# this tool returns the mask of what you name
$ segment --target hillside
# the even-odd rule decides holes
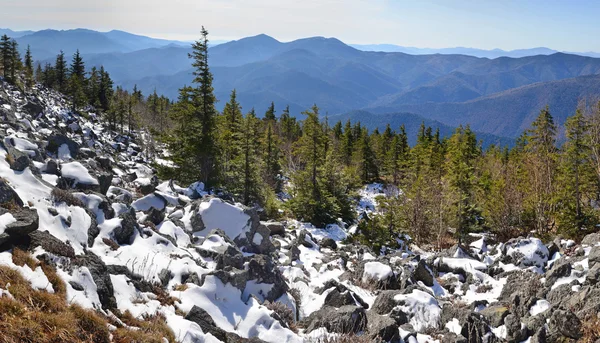
[[[600,75],[592,75],[556,81],[538,83],[509,90],[465,102],[451,103],[437,103],[401,104],[390,107],[381,107],[369,109],[377,113],[386,113],[394,111],[403,111],[417,113],[448,125],[453,126],[469,122],[474,130],[509,137],[516,137],[527,128],[539,113],[547,104],[558,125],[563,125],[567,117],[574,114],[580,99],[586,97],[594,97],[600,94]]]
[[[256,207],[245,207],[224,194],[212,194],[198,182],[185,186],[156,177],[152,158],[144,152],[145,135],[135,131],[128,135],[110,130],[98,113],[71,113],[69,102],[62,95],[38,86],[26,94],[0,80],[0,304],[0,340],[39,343],[57,341],[96,343],[147,342],[211,343],[224,342],[260,343],[341,342],[479,342],[483,336],[488,341],[571,341],[598,338],[596,314],[600,311],[600,234],[587,234],[580,244],[566,240],[543,241],[535,237],[513,239],[501,244],[491,234],[470,234],[464,244],[433,251],[415,245],[408,236],[398,233],[394,239],[398,248],[377,251],[346,239],[357,233],[357,227],[346,222],[319,227],[295,220],[271,221]],[[378,183],[361,187],[354,211],[371,216],[382,213],[375,200],[393,191]]]

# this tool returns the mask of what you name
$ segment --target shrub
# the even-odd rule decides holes
[[[56,187],[52,189],[51,194],[52,200],[57,203],[64,202],[68,205],[71,206],[85,207],[85,205],[82,200],[74,196],[71,192],[67,190],[63,190]]]

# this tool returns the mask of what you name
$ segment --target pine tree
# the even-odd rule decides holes
[[[69,91],[72,101],[72,111],[74,112],[87,103],[87,98],[85,92],[85,66],[82,58],[78,49],[74,55],[70,68],[69,85]]]
[[[44,79],[44,73],[42,69],[41,65],[38,61],[35,72],[35,81],[38,83],[42,83]]]
[[[219,134],[220,142],[220,159],[219,164],[221,168],[221,175],[224,185],[235,192],[240,189],[239,184],[239,178],[242,167],[235,162],[241,162],[237,158],[241,152],[241,143],[240,141],[242,121],[243,117],[241,107],[237,99],[235,88],[231,93],[229,102],[226,103],[223,111],[223,115],[219,117],[219,126],[220,130]]]
[[[30,46],[28,45],[25,56],[24,66],[25,72],[25,84],[27,88],[31,88],[33,86],[34,82],[33,58],[32,58]],[[38,66],[39,68],[39,63]]]
[[[280,190],[279,174],[280,172],[280,165],[279,161],[280,157],[280,143],[276,133],[276,122],[273,120],[268,120],[265,124],[266,126],[264,135],[262,140],[263,144],[264,174],[264,178],[266,182],[273,190],[278,191]]]
[[[68,71],[67,64],[65,58],[64,52],[61,50],[57,56],[54,68],[54,74],[53,79],[54,79],[57,90],[63,93],[66,93],[68,86]]]
[[[110,109],[111,100],[113,95],[113,82],[108,72],[105,71],[103,65],[100,68],[99,74],[98,97],[99,104],[101,109],[106,112]]]
[[[213,76],[209,69],[208,60],[208,33],[202,26],[201,35],[201,39],[192,44],[193,51],[188,55],[193,61],[192,65],[195,69],[193,73],[194,77],[193,83],[197,86],[194,89],[192,99],[195,109],[195,117],[198,122],[200,132],[197,136],[196,145],[194,150],[194,154],[197,160],[197,165],[199,172],[199,180],[210,186],[216,183],[218,175],[216,175],[217,169],[216,162],[217,146],[215,136],[215,129],[217,112],[215,108],[216,99],[213,93]]]
[[[5,80],[9,81],[12,67],[11,41],[9,37],[5,34],[0,38],[0,44],[1,64],[3,73],[2,74]]]
[[[10,44],[10,50],[11,60],[10,65],[11,65],[9,82],[13,83],[17,83],[18,79],[17,76],[21,70],[22,68],[22,64],[18,48],[18,44],[16,40],[13,39]]]
[[[261,184],[259,172],[260,160],[260,145],[259,141],[260,123],[253,111],[251,111],[242,119],[240,137],[241,146],[240,153],[237,158],[240,162],[242,174],[241,180],[242,182],[242,197],[244,205],[249,205],[254,201],[258,200],[260,193]]]
[[[268,109],[265,114],[264,119],[264,120],[269,121],[274,121],[276,120],[275,113],[275,109],[274,102],[271,102],[271,103]]]
[[[532,128],[527,132],[525,150],[527,153],[527,160],[525,165],[528,169],[529,180],[532,190],[527,198],[528,206],[532,220],[532,225],[534,229],[541,233],[545,233],[553,228],[555,223],[553,219],[554,207],[552,200],[553,195],[555,191],[556,157],[556,127],[552,116],[547,106],[540,113],[536,119],[532,124]]]

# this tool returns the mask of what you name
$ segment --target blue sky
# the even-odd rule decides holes
[[[514,49],[544,46],[563,51],[600,51],[600,1],[583,0],[561,1],[554,0],[504,1],[470,0],[454,1],[448,0],[424,1],[376,0],[116,0],[1,0],[0,26],[15,29],[42,29],[47,28],[64,29],[82,27],[99,30],[117,29],[164,38],[188,40],[196,38],[201,25],[207,26],[213,40],[232,39],[264,33],[284,41],[311,36],[337,37],[345,42],[365,44],[386,43],[407,46],[436,48],[461,46],[488,49]]]

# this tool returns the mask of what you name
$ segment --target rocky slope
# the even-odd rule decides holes
[[[352,341],[395,342],[559,342],[581,339],[584,322],[600,312],[600,234],[590,234],[580,245],[560,239],[545,245],[537,238],[523,238],[497,244],[490,236],[473,236],[469,246],[456,246],[443,252],[426,252],[404,241],[402,249],[381,255],[363,247],[342,243],[352,229],[334,225],[320,229],[296,221],[278,222],[264,221],[259,209],[247,208],[206,193],[200,183],[185,187],[156,178],[143,150],[143,135],[126,135],[108,130],[93,112],[83,116],[71,113],[64,98],[43,88],[26,95],[2,82],[0,98],[0,264],[16,269],[37,289],[55,292],[42,269],[13,264],[12,251],[16,247],[30,251],[37,259],[53,264],[66,284],[66,301],[96,310],[108,317],[128,311],[139,319],[148,314],[162,314],[179,342],[307,342],[332,341],[344,334]],[[360,211],[376,211],[372,198],[383,190],[380,185],[369,185],[361,192]],[[0,282],[0,296],[10,296],[11,286]]]

